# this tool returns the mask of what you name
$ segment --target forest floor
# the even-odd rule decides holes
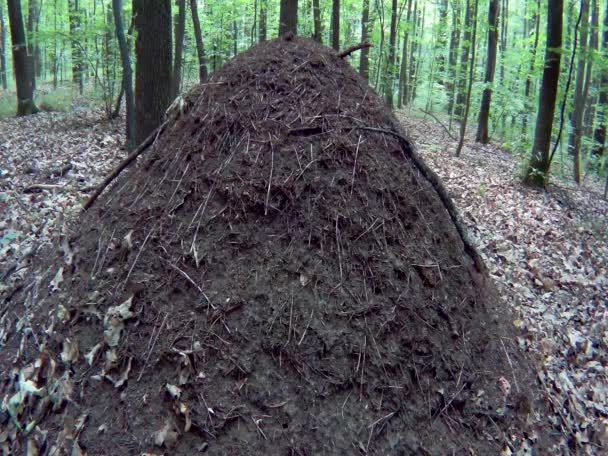
[[[546,192],[523,187],[517,176],[517,161],[496,144],[481,147],[468,141],[460,158],[453,157],[456,143],[439,124],[399,114],[400,119],[428,164],[440,175],[460,210],[488,265],[503,298],[514,309],[514,324],[522,330],[521,347],[539,358],[538,377],[546,394],[545,399],[553,413],[548,417],[565,448],[576,446],[588,454],[597,454],[608,445],[608,277],[608,202],[602,199],[602,188],[600,182],[589,182],[579,188],[557,180]],[[44,244],[57,242],[64,222],[76,216],[91,187],[113,168],[126,154],[122,147],[122,120],[106,121],[101,110],[70,113],[44,113],[26,118],[0,120],[0,296],[11,290],[11,284],[27,266],[28,261]]]

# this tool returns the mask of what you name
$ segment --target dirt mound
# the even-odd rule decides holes
[[[177,104],[172,121],[136,166],[126,171],[62,239],[60,259],[42,263],[40,274],[11,299],[12,310],[2,315],[2,377],[4,445],[83,451],[93,454],[194,454],[196,450],[214,454],[496,454],[507,444],[517,447],[534,437],[526,423],[533,395],[524,360],[515,347],[505,311],[499,306],[483,269],[465,243],[436,190],[411,158],[413,152],[378,95],[333,51],[306,39],[290,38],[265,43],[241,55]]]

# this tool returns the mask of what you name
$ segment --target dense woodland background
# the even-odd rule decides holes
[[[68,109],[89,104],[102,104],[108,117],[117,117],[126,88],[127,119],[127,144],[130,151],[161,123],[165,111],[178,94],[221,67],[229,59],[252,46],[290,30],[341,50],[368,41],[373,45],[350,55],[351,64],[382,94],[389,106],[434,118],[459,139],[458,155],[467,126],[481,144],[495,138],[520,158],[522,176],[531,184],[544,185],[549,170],[580,183],[588,175],[606,175],[606,119],[608,115],[608,2],[597,0],[566,1],[560,0],[336,0],[135,0],[131,3],[118,0],[8,0],[0,5],[0,115],[28,114],[40,109]],[[119,43],[124,40],[122,60]],[[16,99],[20,80],[22,94]]]

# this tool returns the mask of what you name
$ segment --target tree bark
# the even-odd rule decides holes
[[[361,37],[361,42],[365,42],[369,40],[369,0],[363,0],[362,11],[362,19],[361,24],[362,28]],[[359,72],[362,77],[369,81],[369,48],[364,48],[361,52],[360,60],[359,65]]]
[[[80,95],[82,95],[84,90],[83,69],[81,44],[79,41],[80,26],[81,24],[78,0],[68,0],[69,14],[69,23],[71,44],[72,56],[72,80],[78,86]]]
[[[0,82],[2,89],[6,91],[8,86],[7,81],[6,54],[6,39],[4,15],[3,10],[2,3],[0,3]]]
[[[268,9],[267,0],[260,0],[260,13],[259,22],[258,41],[261,43],[267,40],[267,19]]]
[[[550,153],[551,135],[556,102],[561,60],[560,50],[562,43],[563,15],[563,0],[548,0],[547,35],[544,70],[540,89],[539,104],[533,149],[524,180],[526,184],[536,186],[545,186],[550,168]]]
[[[130,59],[130,55],[125,34],[122,16],[122,0],[112,0],[112,7],[114,15],[114,20],[121,58],[123,70],[123,81],[125,93],[126,105],[126,147],[128,152],[131,152],[136,146],[135,142],[136,138],[135,131],[135,111],[131,64]]]
[[[320,43],[322,43],[322,33],[321,22],[320,5],[319,0],[313,0],[313,13],[314,33],[313,38]],[[369,0],[364,0],[364,3],[369,2]]]
[[[298,0],[281,0],[280,9],[279,32],[279,37],[289,32],[294,33],[292,34],[297,35],[297,24],[298,4]]]
[[[136,68],[135,107],[136,129],[136,143],[140,143],[157,127],[162,123],[165,112],[171,102],[172,58],[171,0],[133,0],[133,9],[135,17],[135,25],[138,32],[136,43]]]
[[[190,7],[192,18],[195,37],[197,50],[197,54],[199,65],[199,81],[202,82],[206,80],[208,76],[204,44],[202,37],[202,33],[201,29],[200,20],[198,14],[197,0],[190,0]]]
[[[498,0],[490,0],[489,2],[487,54],[485,76],[485,87],[483,92],[478,121],[478,127],[476,135],[476,141],[486,145],[489,141],[489,130],[488,126],[492,92],[492,85],[494,81],[496,66],[498,35],[499,7]]]
[[[8,0],[7,2],[13,52],[13,60],[17,90],[17,100],[18,98],[17,113],[18,116],[23,116],[39,112],[34,101],[34,74],[30,59],[27,54],[27,45],[22,13],[20,0]]]
[[[599,123],[594,132],[593,137],[594,141],[593,154],[600,158],[604,156],[605,152],[606,139],[607,135],[606,119],[608,116],[608,66],[603,66],[599,79],[599,90],[598,105]],[[605,61],[608,59],[608,3],[607,1],[603,26],[604,24],[602,39],[602,53]],[[608,177],[607,184],[608,186]]]
[[[340,47],[340,0],[332,0],[332,18],[331,16],[332,23],[332,48],[339,52]]]
[[[185,28],[185,15],[186,17],[185,9],[186,7],[185,0],[176,0],[176,5],[178,9],[174,22],[175,28],[175,46],[173,66],[173,73],[171,94],[171,98],[174,99],[179,95],[181,86],[182,72],[182,68]]]
[[[568,152],[573,158],[573,176],[576,183],[580,185],[582,178],[581,145],[583,127],[582,123],[585,104],[585,96],[584,89],[586,62],[586,56],[588,41],[589,1],[590,0],[581,0],[581,26],[579,38],[578,49],[579,56],[578,60],[575,87],[574,96],[574,109],[571,115],[571,131],[568,143]]]
[[[391,25],[389,39],[389,44],[387,64],[386,70],[384,76],[384,95],[386,104],[392,109],[394,106],[394,92],[393,87],[394,83],[396,54],[396,37],[398,6],[398,0],[392,0]]]

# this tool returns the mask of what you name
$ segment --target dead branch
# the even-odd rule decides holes
[[[95,191],[84,205],[83,207],[83,211],[88,210],[109,184],[125,169],[142,153],[155,142],[156,138],[160,135],[167,125],[169,121],[166,121],[155,130],[123,161],[97,186]]]
[[[357,50],[372,48],[370,47],[374,46],[367,41],[364,42],[359,44],[348,48],[338,53],[339,58],[344,58],[348,56],[354,52],[359,51]]]

